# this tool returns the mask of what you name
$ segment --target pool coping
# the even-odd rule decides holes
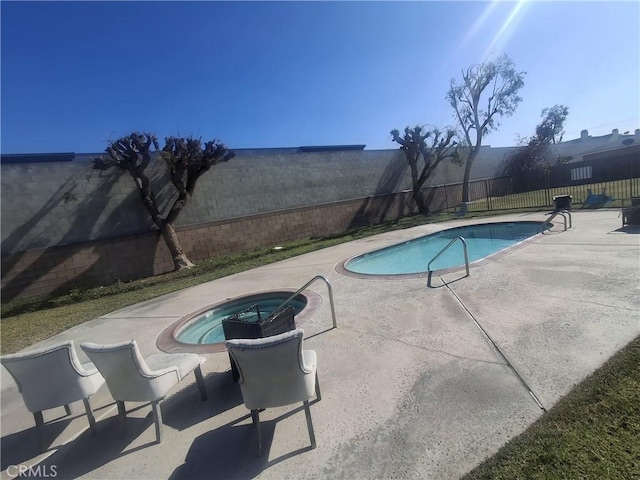
[[[293,294],[297,293],[307,299],[307,304],[300,313],[295,316],[296,327],[299,327],[312,317],[322,304],[322,298],[318,293],[308,290],[299,293],[297,289],[281,288],[280,289],[259,291],[228,298],[205,306],[199,309],[184,315],[161,331],[156,340],[156,344],[157,348],[166,353],[192,353],[203,354],[222,353],[228,351],[224,342],[208,344],[193,344],[182,342],[177,340],[177,336],[184,326],[195,318],[207,311],[225,304],[243,299],[248,297],[285,292]]]

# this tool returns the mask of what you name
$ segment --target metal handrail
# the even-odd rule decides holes
[[[540,231],[540,233],[544,233],[544,229],[545,225],[551,222],[556,216],[560,215],[563,217],[564,225],[564,231],[567,231],[567,228],[571,228],[572,228],[572,220],[571,213],[567,210],[563,210],[561,211],[553,212],[550,217],[550,218],[546,220],[546,222],[542,224]],[[569,216],[569,226],[567,227],[567,215]]]
[[[332,288],[329,282],[324,276],[318,275],[313,278],[288,298],[280,305],[272,311],[276,311],[282,307],[299,294],[309,286],[317,280],[321,280],[327,285],[330,302],[330,305],[333,323],[333,328],[337,328],[337,322],[335,313],[334,302],[332,292]]]
[[[569,219],[569,228],[572,228],[572,216],[570,212],[571,211],[565,210],[564,213],[566,213],[568,215]]]
[[[469,267],[468,250],[466,240],[462,236],[458,236],[450,241],[439,253],[430,260],[427,266],[428,274],[428,279],[427,286],[431,287],[432,270],[430,268],[431,264],[436,260],[449,248],[458,240],[462,241],[465,260],[466,274],[465,276],[469,276]]]

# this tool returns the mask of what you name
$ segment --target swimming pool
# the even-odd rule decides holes
[[[544,222],[510,222],[483,224],[456,227],[354,257],[344,262],[343,267],[348,272],[366,275],[401,275],[426,273],[428,264],[452,239],[462,236],[466,241],[468,248],[469,262],[477,261],[517,244],[539,232]],[[464,266],[463,246],[460,242],[453,245],[431,265],[431,270],[439,270]]]

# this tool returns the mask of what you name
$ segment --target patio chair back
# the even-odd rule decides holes
[[[81,347],[93,362],[104,377],[110,392],[114,400],[140,402],[157,400],[163,398],[170,389],[180,381],[180,375],[177,367],[171,367],[160,370],[152,370],[142,356],[135,340],[109,345],[101,345],[90,343],[82,343]]]
[[[14,379],[23,398],[25,405],[30,412],[38,412],[64,405],[87,398],[96,392],[105,381],[92,364],[81,365],[71,340],[54,346],[28,352],[5,355],[1,357],[0,361]]]
[[[233,360],[238,368],[240,375],[239,381],[245,405],[250,409],[259,409],[286,405],[307,400],[314,395],[315,387],[316,356],[314,351],[302,352],[304,330],[296,329],[285,333],[260,339],[251,339],[229,340],[226,343]]]

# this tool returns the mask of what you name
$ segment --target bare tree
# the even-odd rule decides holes
[[[522,99],[518,96],[518,92],[524,84],[523,78],[526,73],[516,71],[515,64],[506,54],[495,60],[472,66],[462,73],[462,83],[458,84],[455,80],[451,80],[450,87],[446,97],[455,112],[455,116],[463,133],[463,138],[467,152],[463,182],[462,202],[469,202],[469,182],[471,168],[480,151],[483,137],[499,127],[498,118],[512,115]]]
[[[108,156],[93,159],[93,168],[103,170],[115,167],[128,172],[136,184],[142,201],[152,220],[160,231],[170,251],[176,270],[194,267],[182,249],[173,225],[187,203],[193,196],[198,179],[212,167],[218,163],[227,161],[236,155],[219,141],[212,141],[202,144],[201,140],[192,138],[169,137],[165,139],[165,146],[159,153],[167,166],[171,182],[178,195],[165,217],[161,212],[149,179],[145,171],[152,160],[151,147],[160,150],[155,136],[147,133],[133,133],[110,143],[106,150]]]
[[[406,127],[401,138],[399,131],[394,129],[390,132],[394,140],[404,152],[410,167],[412,178],[412,194],[420,214],[427,214],[429,209],[425,202],[422,189],[426,181],[433,173],[442,160],[448,159],[459,161],[455,129],[448,127],[444,133],[435,127],[429,129],[419,126],[412,128]]]

